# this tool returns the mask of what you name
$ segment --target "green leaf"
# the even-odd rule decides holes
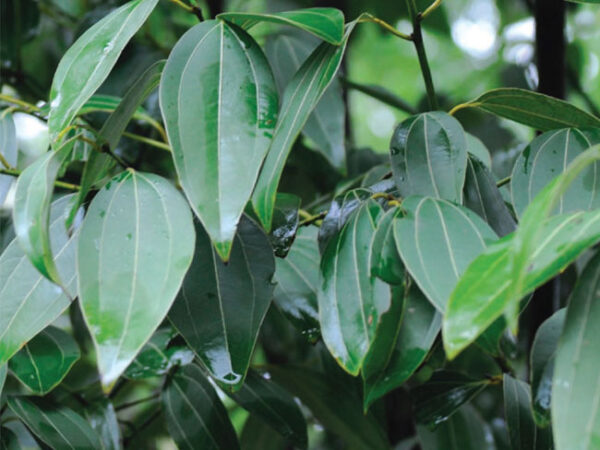
[[[331,44],[338,45],[342,44],[344,29],[344,16],[342,12],[335,8],[307,8],[298,10],[267,14],[247,13],[223,13],[216,16],[220,19],[234,23],[245,29],[248,29],[260,22],[271,22],[284,25],[288,25],[296,27],[308,32]]]
[[[563,328],[566,310],[562,308],[541,324],[537,331],[531,348],[530,359],[530,376],[532,395],[532,405],[533,417],[537,425],[541,427],[547,426],[550,422],[550,413],[552,394],[552,382],[554,371],[555,357],[559,338]]]
[[[278,119],[271,144],[252,195],[252,204],[261,222],[266,229],[270,231],[277,189],[286,160],[296,139],[321,97],[332,81],[340,65],[346,46],[348,37],[354,27],[355,22],[348,25],[342,45],[336,46],[324,42],[315,49],[296,73],[285,89]]]
[[[18,437],[15,432],[8,428],[2,427],[0,429],[0,448],[3,450],[21,450],[24,448],[20,445]]]
[[[100,86],[109,74],[127,43],[141,26],[157,4],[159,0],[132,0],[114,11],[96,23],[80,36],[77,40],[67,51],[62,58],[55,72],[50,93],[50,110],[48,124],[52,140],[56,140],[62,130],[69,125],[81,108]]]
[[[18,150],[17,145],[15,124],[11,115],[13,114],[1,112],[0,121],[0,154],[9,165],[16,168]],[[14,177],[7,175],[0,175],[0,207],[4,202],[7,194],[13,182]],[[1,162],[0,164],[1,167],[5,168]]]
[[[274,289],[273,298],[275,303],[292,323],[311,341],[318,339],[320,333],[319,329],[318,304],[317,296],[320,258],[317,240],[318,228],[310,226],[300,228],[293,244],[285,259],[277,258],[275,276],[276,285]]]
[[[66,332],[50,325],[30,341],[9,361],[9,366],[13,374],[32,392],[37,395],[44,395],[52,390],[63,380],[80,356],[80,350],[74,339]]]
[[[366,407],[389,392],[403,384],[417,369],[425,359],[441,327],[441,316],[414,284],[407,293],[406,304],[404,314],[396,341],[396,344],[386,368],[374,376],[364,380],[364,403]]]
[[[445,199],[458,203],[462,203],[462,192],[465,179],[467,159],[467,143],[464,130],[459,122],[451,116],[443,112],[437,111],[420,114],[405,120],[395,129],[390,145],[392,169],[394,180],[402,196],[421,195]]]
[[[467,150],[470,155],[474,156],[477,160],[481,161],[486,168],[491,171],[492,167],[492,162],[491,155],[489,151],[483,142],[477,137],[469,133],[465,133],[467,144]]]
[[[94,197],[83,223],[78,245],[79,296],[83,313],[96,348],[101,381],[105,389],[110,390],[117,379],[131,362],[165,317],[180,287],[193,255],[194,233],[192,216],[184,199],[168,181],[156,175],[137,172],[130,169],[114,178]]]
[[[565,171],[569,163],[576,157],[595,144],[600,143],[600,130],[592,129],[582,130],[567,128],[544,133],[533,140],[518,157],[515,163],[511,179],[511,189],[512,203],[517,214],[521,216],[528,205],[539,192],[554,178]],[[565,213],[583,210],[592,210],[600,207],[600,180],[596,174],[600,169],[600,163],[597,162],[584,170],[571,185],[567,191],[561,196],[555,213]]]
[[[184,191],[192,207],[208,233],[222,259],[228,260],[238,221],[250,196],[271,141],[276,123],[278,99],[276,86],[268,63],[260,47],[247,33],[236,26],[219,21],[205,21],[193,27],[181,38],[170,54],[161,81],[159,93],[161,109],[173,151],[174,162]]]
[[[19,244],[33,265],[44,276],[51,281],[59,285],[63,284],[54,262],[49,230],[50,205],[54,189],[54,184],[63,163],[68,157],[72,149],[74,141],[72,139],[67,141],[56,151],[52,151],[47,153],[25,169],[18,178],[16,187],[13,217],[14,228]]]
[[[7,366],[9,366],[5,363],[0,366],[0,395],[2,394],[2,390],[4,386],[5,380],[6,382],[7,372]]]
[[[488,168],[480,161],[474,158],[468,158],[467,171],[464,190],[464,202],[465,206],[474,211],[489,224],[494,231],[500,236],[504,236],[509,233],[515,230],[516,226],[515,221],[505,203],[492,174]]]
[[[443,200],[426,197],[413,196],[403,201],[402,206],[406,214],[403,218],[396,220],[394,227],[395,239],[404,264],[425,295],[440,312],[444,312],[449,298],[459,279],[471,262],[491,243],[497,239],[492,229],[478,216],[470,210]]]
[[[496,447],[491,439],[491,431],[476,410],[471,405],[464,405],[461,409],[448,420],[437,427],[434,431],[430,431],[425,425],[417,426],[417,430],[422,450],[495,450]]]
[[[379,278],[387,283],[396,285],[401,284],[405,281],[405,270],[396,244],[393,230],[393,226],[396,219],[402,216],[402,210],[399,208],[392,208],[383,215],[377,224],[375,232],[371,243],[370,258],[370,265],[371,275]]]
[[[379,279],[370,275],[369,257],[370,253],[370,243],[379,217],[383,212],[381,206],[373,200],[368,200],[354,212],[342,229],[328,244],[321,259],[318,297],[321,328],[323,339],[329,350],[341,366],[353,376],[359,373],[368,350],[375,336],[376,328],[382,315],[391,308],[391,289]]]
[[[251,415],[249,416],[244,425],[240,439],[241,449],[244,450],[254,450],[258,449],[265,450],[283,450],[287,448],[286,440],[263,421],[255,416]]]
[[[30,431],[51,448],[60,449],[64,448],[77,449],[95,449],[102,448],[98,435],[83,418],[72,410],[64,406],[54,405],[45,399],[28,397],[10,397],[6,400],[10,408],[27,426]]]
[[[543,131],[567,127],[600,127],[600,119],[562,100],[532,91],[515,88],[501,88],[486,92],[468,104],[499,116],[534,128]]]
[[[281,258],[285,258],[295,238],[299,223],[298,212],[300,207],[301,199],[297,196],[292,194],[278,193],[274,211],[273,226],[269,236],[275,255]]]
[[[70,305],[70,299],[62,289],[45,278],[33,267],[15,238],[0,256],[0,317],[0,366],[8,361],[22,346],[56,319]],[[69,238],[64,227],[65,211],[73,196],[66,196],[52,203],[49,231],[52,248],[56,251],[55,264],[71,296],[75,296],[76,288],[75,246],[79,235],[77,231]]]
[[[123,100],[122,98],[110,95],[100,94],[94,94],[79,110],[78,115],[84,115],[98,112],[113,113],[119,106]],[[147,121],[152,120],[152,118],[146,109],[139,105],[135,110],[132,117],[137,120],[142,120]],[[161,72],[165,61],[158,61],[149,68],[149,69],[159,65],[161,66]],[[136,88],[137,82],[134,82],[130,90]]]
[[[192,349],[199,357],[210,373],[225,390],[234,391],[241,387],[248,368],[259,330],[272,299],[273,287],[272,279],[275,269],[275,259],[267,237],[254,221],[243,215],[234,241],[230,261],[226,264],[220,259],[211,245],[209,237],[200,225],[196,224],[196,246],[194,258],[178,297],[169,314],[170,320]]]
[[[209,450],[229,449],[233,450],[240,449],[235,432],[224,407],[210,383],[204,376],[200,368],[193,363],[180,368],[171,376],[167,380],[161,396],[163,409],[170,435],[175,441],[179,449],[184,450],[204,449]]]
[[[308,138],[333,167],[343,174],[346,172],[345,123],[345,107],[341,85],[338,79],[334,78],[326,90],[307,120],[302,131],[303,136]],[[298,34],[286,33],[279,33],[268,36],[265,46],[265,51],[271,64],[280,93],[283,93],[295,74],[317,45],[310,40]]]
[[[159,328],[153,335],[126,370],[123,376],[134,380],[150,378],[160,376],[165,374],[173,367],[177,365],[185,365],[191,363],[194,358],[194,353],[185,346],[176,344],[170,345],[175,334],[171,328]]]
[[[416,421],[432,429],[452,416],[461,406],[470,401],[489,384],[489,379],[482,380],[474,379],[459,372],[441,370],[434,373],[426,383],[416,387],[411,392],[411,397],[414,402],[414,408]]]
[[[102,398],[87,406],[84,410],[85,417],[89,424],[98,435],[102,443],[102,449],[107,450],[117,450],[121,449],[120,438],[120,432],[118,420],[112,403],[107,398]]]
[[[241,389],[234,394],[229,395],[253,416],[261,418],[266,423],[297,447],[303,449],[307,448],[308,441],[306,423],[303,414],[291,395],[285,390],[275,383],[265,374],[262,375],[254,371],[250,371]]]
[[[569,300],[564,327],[560,337],[556,354],[554,374],[552,385],[552,422],[557,450],[575,449],[582,450],[591,450],[597,448],[600,443],[600,404],[598,400],[600,381],[600,365],[598,345],[598,325],[600,321],[600,303],[597,298],[600,287],[600,254],[596,254],[583,271]]]
[[[341,437],[347,444],[357,448],[362,448],[375,450],[382,449],[390,449],[385,433],[372,413],[363,414],[359,395],[354,391],[341,388],[340,383],[333,381],[319,372],[313,370],[297,367],[286,367],[278,366],[269,368],[268,372],[274,381],[281,385],[293,395],[299,398],[311,411],[320,423],[327,429]]]

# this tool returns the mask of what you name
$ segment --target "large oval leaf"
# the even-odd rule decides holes
[[[272,299],[273,287],[272,279],[275,269],[274,257],[268,238],[255,222],[244,216],[240,222],[229,262],[224,264],[215,252],[205,231],[197,224],[197,236],[195,253],[192,265],[186,276],[182,289],[169,314],[169,319],[206,366],[210,373],[225,389],[234,391],[240,388],[247,371],[259,330]]]
[[[258,44],[245,32],[238,27],[219,21],[206,21],[195,26],[182,37],[172,51],[165,67],[160,86],[160,103],[173,153],[175,165],[183,188],[193,209],[211,238],[221,259],[228,260],[237,224],[252,191],[275,129],[278,104],[277,89],[268,63]]]
[[[581,130],[569,128],[547,132],[535,138],[524,150],[516,160],[511,179],[511,191],[512,203],[516,212],[520,216],[531,201],[551,180],[566,170],[568,164],[580,154],[595,144],[600,143],[600,130],[593,129]],[[565,213],[583,210],[590,210],[600,207],[600,163],[597,162],[584,170],[571,185],[567,191],[560,197],[556,213]]]
[[[405,217],[396,221],[394,231],[398,248],[405,266],[426,296],[439,311],[443,312],[450,296],[460,277],[471,262],[491,243],[497,239],[492,229],[478,216],[469,210],[446,201],[427,197],[410,197],[401,204],[406,213]]]
[[[62,289],[45,278],[33,267],[15,238],[0,256],[0,325],[0,365],[9,360],[21,347],[53,321],[70,305],[70,299]],[[76,293],[76,282],[75,247],[79,233],[75,232],[72,237],[68,237],[64,224],[66,208],[73,196],[66,196],[52,203],[49,229],[52,248],[55,250],[55,264],[70,296],[74,297]]]
[[[600,446],[600,402],[598,401],[600,385],[600,365],[598,341],[600,318],[600,303],[599,299],[600,281],[600,254],[597,254],[586,266],[569,300],[564,327],[558,343],[552,387],[552,420],[554,436],[557,450],[575,449],[580,450],[592,450]]]
[[[240,448],[235,432],[224,407],[211,384],[204,376],[198,365],[191,364],[178,369],[173,375],[169,377],[161,395],[163,408],[166,418],[167,425],[170,433],[179,448],[183,450],[195,450],[199,449],[214,450],[229,449],[234,450]]]
[[[38,395],[44,395],[49,392],[60,383],[80,356],[80,350],[74,339],[66,332],[50,325],[23,347],[9,362],[9,367],[14,374],[29,390]]]
[[[4,159],[4,161],[14,168],[17,164],[17,156],[18,152],[15,125],[11,114],[2,112],[0,118],[0,154]],[[0,175],[0,205],[3,204],[9,189],[15,177],[8,175]]]
[[[395,130],[390,145],[392,169],[395,183],[403,197],[407,197],[411,195],[425,195],[449,200],[458,203],[462,203],[462,191],[465,179],[467,159],[467,144],[464,130],[457,120],[445,113],[439,111],[424,113],[410,118],[402,122]]]
[[[77,252],[77,262],[79,278],[79,296],[84,316],[97,350],[98,365],[103,386],[109,390],[165,317],[179,289],[193,256],[194,236],[193,221],[188,205],[176,189],[166,180],[156,175],[129,170],[116,177],[104,187],[92,201],[82,227]]]
[[[55,140],[60,132],[71,123],[78,111],[100,86],[109,74],[125,46],[141,26],[157,4],[159,0],[132,0],[114,11],[85,31],[63,56],[55,72],[50,93],[50,110],[48,124],[52,139]]]

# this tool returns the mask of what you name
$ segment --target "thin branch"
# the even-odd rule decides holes
[[[448,115],[453,115],[460,110],[468,108],[477,107],[482,104],[479,102],[465,102],[467,103],[462,103],[455,106],[449,111]]]
[[[169,145],[165,143],[159,141],[135,134],[127,132],[123,132],[123,136],[127,137],[129,138],[146,144],[160,149],[166,151],[171,152],[171,149]]]
[[[78,191],[81,187],[78,185],[57,180],[53,183],[57,187],[69,190]],[[18,170],[12,169],[4,169],[0,168],[0,174],[18,177],[22,172]]]
[[[388,23],[368,13],[364,13],[359,20],[359,23],[363,23],[368,22],[375,23],[387,31],[396,36],[400,38],[408,41],[412,41],[413,39],[411,36],[406,34],[399,31],[394,27]]]
[[[417,110],[405,101],[386,90],[378,86],[367,85],[361,84],[351,81],[344,77],[339,77],[340,81],[349,88],[363,93],[390,106],[394,107],[410,114],[417,114]]]
[[[0,94],[0,101],[4,101],[8,103],[10,103],[14,105],[17,105],[27,110],[35,111],[39,111],[41,109],[40,108],[32,104],[5,94]]]
[[[115,407],[115,411],[120,411],[135,406],[154,400],[156,400],[160,395],[160,393],[157,393],[147,397],[133,401],[124,403]]]
[[[508,176],[500,180],[496,183],[496,186],[499,188],[507,184],[511,181],[511,176]]]
[[[440,6],[442,2],[442,0],[435,0],[432,4],[421,13],[420,12],[419,19],[421,20],[425,19],[428,16]]]
[[[173,3],[177,5],[188,12],[195,15],[199,20],[201,22],[204,20],[201,9],[195,6],[189,5],[180,0],[169,0]]]

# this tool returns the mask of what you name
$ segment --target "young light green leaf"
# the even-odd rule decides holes
[[[234,23],[245,29],[248,29],[260,22],[270,22],[297,27],[314,35],[333,45],[338,45],[342,44],[344,29],[344,17],[343,12],[335,8],[307,8],[303,9],[267,14],[269,13],[223,13],[216,16],[220,19]]]
[[[235,450],[240,448],[235,432],[224,407],[215,391],[198,366],[191,364],[180,368],[171,376],[167,380],[161,396],[163,408],[166,418],[167,426],[179,449],[184,450],[195,450],[200,449],[213,450],[228,449]]]
[[[272,279],[275,269],[275,259],[268,238],[255,222],[243,215],[235,238],[229,262],[225,263],[218,257],[207,234],[200,224],[196,224],[197,241],[193,262],[178,297],[169,314],[170,320],[189,345],[199,357],[210,373],[224,390],[235,391],[241,387],[248,368],[259,330],[272,299],[274,285]]]
[[[93,449],[102,448],[98,435],[82,417],[72,410],[64,406],[56,405],[43,398],[23,397],[8,397],[7,402],[9,407],[27,426],[35,436],[52,448],[59,449],[65,448],[76,449]]]
[[[8,163],[9,166],[16,167],[18,151],[17,145],[15,125],[11,114],[2,112],[0,116],[0,155],[3,159],[0,166],[6,169],[9,167],[4,167],[4,162]],[[7,175],[0,175],[0,205],[3,204],[9,189],[14,180],[14,177]]]
[[[193,27],[181,38],[169,56],[160,84],[160,104],[173,152],[175,166],[185,193],[196,214],[204,226],[222,259],[228,260],[237,225],[257,179],[264,158],[268,150],[276,123],[278,103],[277,89],[268,63],[258,44],[244,30],[220,21],[205,21]]]
[[[492,229],[478,216],[468,209],[440,199],[413,196],[403,201],[402,207],[406,214],[395,222],[394,231],[397,246],[406,268],[427,297],[440,312],[444,311],[449,298],[459,279],[471,262],[491,243],[498,239]]]
[[[65,211],[73,196],[66,196],[52,203],[49,230],[51,245],[55,252],[55,263],[61,278],[65,283],[69,297],[62,289],[45,278],[33,267],[15,238],[0,256],[0,326],[0,366],[8,361],[20,348],[57,318],[70,304],[69,296],[74,297],[76,293],[76,281],[75,248],[79,233],[77,230],[70,238],[64,226]]]
[[[328,244],[321,259],[318,297],[321,328],[323,339],[330,352],[344,369],[355,376],[359,373],[365,357],[374,338],[377,326],[382,315],[391,308],[391,289],[378,278],[371,276],[369,262],[370,244],[379,216],[383,214],[381,206],[373,200],[367,200],[354,213],[338,234]]]
[[[57,386],[68,373],[71,368],[80,357],[80,350],[74,339],[66,332],[50,325],[25,345],[18,353],[13,356],[9,362],[9,366],[12,372],[30,391],[37,395],[45,395]]]
[[[552,385],[552,422],[555,441],[557,450],[575,449],[580,450],[592,450],[600,446],[600,405],[599,401],[600,383],[600,366],[598,342],[598,326],[600,322],[600,304],[599,300],[600,284],[600,254],[596,254],[594,258],[589,262],[581,275],[569,301],[564,327],[560,337],[556,354],[554,374]]]
[[[493,114],[534,128],[543,131],[567,127],[600,127],[600,119],[562,100],[532,91],[515,88],[502,88],[489,91],[474,100],[470,104]]]
[[[114,11],[96,23],[80,36],[63,56],[55,72],[50,93],[50,110],[48,124],[52,140],[55,141],[63,129],[69,125],[80,109],[99,87],[109,74],[125,46],[145,21],[157,4],[159,0],[132,0]]]
[[[437,111],[420,114],[405,120],[395,129],[390,145],[392,169],[394,180],[402,196],[419,195],[445,199],[458,203],[462,203],[462,191],[465,180],[467,159],[467,144],[464,131],[460,123],[451,116],[443,112]]]
[[[105,389],[110,390],[117,379],[131,362],[165,317],[180,287],[193,256],[194,236],[193,221],[188,205],[176,189],[166,180],[156,175],[129,170],[117,176],[98,193],[92,202],[82,226],[77,252],[79,298],[84,316],[96,348],[101,381]]]

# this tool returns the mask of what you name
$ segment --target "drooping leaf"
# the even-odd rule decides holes
[[[297,196],[292,194],[278,193],[274,211],[273,226],[269,236],[275,255],[281,258],[285,258],[295,238],[298,227],[299,220],[298,211],[300,207],[301,199]]]
[[[276,123],[278,99],[276,86],[268,63],[258,44],[242,29],[217,20],[203,22],[190,29],[179,41],[172,51],[163,72],[159,92],[161,109],[173,151],[174,161],[183,189],[196,214],[203,224],[222,259],[228,259],[237,225],[257,179],[261,165],[270,145]],[[189,101],[190,97],[198,101]]]
[[[341,85],[338,79],[334,78],[311,114],[302,130],[302,134],[312,142],[317,150],[327,159],[332,166],[342,173],[346,173],[345,124],[345,107]],[[265,51],[271,64],[280,93],[283,93],[297,71],[315,48],[318,43],[297,34],[285,33],[280,33],[268,36],[265,46]]]
[[[9,366],[13,374],[31,391],[37,395],[44,395],[49,392],[60,383],[80,356],[80,350],[74,339],[66,332],[50,325],[30,341],[16,354],[9,360]]]
[[[436,111],[421,114],[405,120],[395,129],[390,145],[392,169],[394,180],[402,196],[421,195],[445,199],[458,203],[462,203],[462,191],[465,180],[467,159],[467,143],[464,130],[459,122],[451,116],[443,112]]]
[[[9,165],[13,167],[17,166],[17,156],[18,152],[15,125],[11,114],[2,112],[0,118],[0,154]],[[13,182],[14,177],[7,175],[0,175],[0,206],[3,204],[9,189]],[[0,162],[0,167],[7,168],[2,165]]]
[[[241,389],[230,396],[253,416],[260,418],[297,447],[306,450],[308,442],[306,423],[301,411],[291,395],[285,390],[265,376],[253,371],[250,371]]]
[[[79,110],[78,115],[84,115],[99,112],[112,113],[117,109],[124,99],[114,96],[102,94],[94,94]],[[141,106],[137,106],[132,116],[135,120],[151,121],[152,119],[148,111]],[[164,61],[159,61],[150,67],[152,68],[161,65],[161,72],[164,67]],[[132,85],[131,89],[135,89],[138,83],[134,82]]]
[[[12,411],[26,424],[27,428],[41,440],[52,448],[89,449],[102,448],[97,434],[81,416],[72,410],[64,406],[53,404],[44,398],[22,397],[8,397],[7,402]]]
[[[443,312],[454,288],[459,279],[471,262],[491,243],[497,239],[492,229],[478,216],[470,210],[443,200],[426,197],[413,196],[403,201],[402,207],[406,214],[403,218],[396,220],[394,227],[396,243],[405,266],[426,296],[439,311]]]
[[[55,73],[50,93],[50,108],[48,124],[52,140],[56,140],[60,132],[71,123],[79,110],[100,86],[109,74],[127,43],[141,26],[157,4],[159,0],[132,0],[114,11],[96,23],[80,36],[77,40],[67,51],[62,58]]]
[[[390,288],[378,278],[371,276],[369,263],[370,243],[379,217],[383,212],[381,207],[373,200],[367,200],[354,213],[338,234],[328,244],[321,259],[318,298],[321,330],[324,341],[332,355],[345,370],[354,375],[358,374],[368,350],[375,336],[375,331],[381,317],[391,306],[391,297]]]
[[[480,139],[473,135],[469,133],[465,133],[467,144],[467,149],[469,154],[473,156],[482,163],[488,170],[492,170],[492,162],[491,155],[489,151],[485,145]]]
[[[33,267],[15,239],[4,251],[0,257],[0,329],[0,366],[8,361],[20,348],[57,318],[70,305],[70,299],[60,288],[41,275],[37,269]],[[55,252],[55,263],[59,273],[70,295],[74,297],[76,293],[76,285],[75,248],[79,233],[76,231],[70,238],[67,234],[64,225],[66,208],[73,196],[66,196],[54,202],[51,208],[49,232],[52,246]]]
[[[563,330],[560,337],[556,354],[554,374],[552,385],[552,423],[557,450],[575,449],[590,450],[597,448],[600,443],[600,404],[598,400],[600,381],[600,365],[598,345],[598,327],[600,323],[600,305],[598,292],[600,288],[600,257],[597,253],[583,271],[569,301]]]
[[[521,216],[527,206],[540,191],[553,179],[566,170],[567,166],[573,159],[593,145],[600,142],[600,130],[567,128],[547,132],[537,137],[527,146],[516,160],[511,178],[511,191],[512,203],[517,214]],[[600,163],[595,163],[583,171],[560,198],[555,213],[565,213],[583,210],[591,210],[600,207],[600,178],[597,174],[600,169]]]
[[[476,212],[480,217],[484,219],[499,236],[503,236],[515,230],[516,226],[515,221],[504,201],[491,172],[479,159],[469,158],[467,166],[467,172],[464,191],[464,204],[470,209]]]
[[[312,341],[317,339],[319,335],[319,323],[317,295],[319,272],[319,262],[320,258],[317,240],[318,229],[314,227],[302,227],[298,231],[292,246],[286,258],[276,258],[276,269],[274,278],[277,283],[274,290],[273,297],[275,303],[295,326]]]
[[[385,213],[377,224],[377,227],[371,243],[370,260],[370,266],[371,274],[390,284],[400,284],[404,282],[405,270],[395,241],[394,232],[394,221],[403,215],[401,208],[393,208]]]
[[[110,400],[103,398],[87,406],[84,410],[84,414],[87,421],[92,428],[97,434],[102,444],[103,450],[118,450],[121,448],[120,439],[121,441],[119,425],[115,410]]]
[[[364,403],[366,408],[376,400],[403,384],[417,369],[425,359],[441,327],[441,316],[414,284],[408,291],[404,314],[396,341],[396,346],[385,369],[374,376],[364,380]]]
[[[162,403],[169,432],[179,448],[183,450],[189,450],[204,449],[208,450],[233,449],[239,449],[237,438],[226,411],[215,391],[198,366],[194,364],[190,364],[177,369],[173,375],[169,377],[161,395]]]
[[[78,244],[79,297],[83,313],[97,351],[98,365],[103,386],[108,391],[131,362],[165,317],[179,289],[193,256],[194,236],[193,221],[188,205],[176,189],[166,180],[156,175],[129,170],[117,176],[96,195],[89,208],[83,223]]]
[[[169,314],[169,319],[201,360],[211,374],[225,390],[235,391],[240,388],[248,368],[259,330],[272,299],[273,287],[272,279],[275,269],[274,257],[268,238],[255,222],[243,215],[236,235],[229,262],[223,263],[213,249],[209,237],[199,223],[196,227],[197,238],[194,258],[179,295]]]
[[[218,15],[217,18],[234,23],[247,30],[259,22],[270,22],[297,27],[318,37],[331,44],[338,45],[342,44],[344,29],[344,16],[342,12],[335,8],[307,8],[298,10],[274,13],[224,13]]]
[[[487,92],[469,103],[483,110],[504,118],[544,131],[567,127],[600,127],[600,119],[562,100],[532,91],[515,88],[499,88]]]

